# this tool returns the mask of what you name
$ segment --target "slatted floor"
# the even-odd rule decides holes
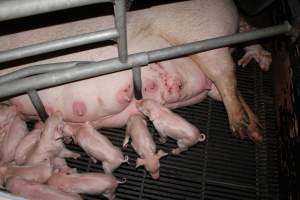
[[[135,161],[137,156],[131,147],[123,152],[130,157],[130,165],[124,164],[113,173],[118,178],[127,177],[127,183],[119,186],[117,190],[117,199],[181,200],[184,199],[196,200],[203,199],[207,200],[242,199],[279,199],[277,159],[277,139],[276,132],[275,115],[272,103],[272,90],[271,73],[262,73],[254,63],[245,68],[238,68],[237,72],[239,88],[252,109],[257,113],[261,123],[264,127],[265,140],[262,144],[256,145],[247,139],[242,141],[233,137],[228,127],[228,122],[226,113],[222,103],[208,99],[203,102],[196,105],[186,107],[175,110],[180,115],[195,125],[207,135],[207,139],[204,143],[199,143],[188,151],[183,153],[179,156],[169,155],[161,160],[161,176],[159,180],[152,180],[142,167],[135,170]],[[69,166],[75,167],[81,172],[102,172],[101,163],[94,164],[82,150],[77,146],[70,145],[69,148],[82,154],[82,157],[77,160],[68,159]],[[113,144],[120,147],[124,137],[124,129],[104,129],[100,131],[111,140]],[[168,152],[177,145],[171,138],[165,145],[158,145],[158,149],[162,149]],[[85,195],[84,199],[105,199],[101,195],[97,196]],[[151,124],[148,125],[157,143],[157,134]]]

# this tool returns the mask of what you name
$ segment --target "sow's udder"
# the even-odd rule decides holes
[[[135,106],[132,81],[132,71],[126,71],[102,76],[40,91],[39,93],[47,113],[50,115],[56,111],[62,112],[65,121],[76,123],[80,123],[88,121],[93,122],[95,127],[105,126],[117,127],[125,125],[129,115],[133,114],[138,112]],[[203,99],[206,95],[211,83],[206,78],[197,66],[188,60],[181,58],[178,62],[168,61],[152,64],[142,69],[142,90],[143,98],[149,98],[170,107],[177,107],[183,105],[195,103]],[[37,115],[28,97],[24,95],[11,100],[15,104],[18,111],[26,115],[33,116]]]

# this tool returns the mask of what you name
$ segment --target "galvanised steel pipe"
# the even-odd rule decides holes
[[[39,96],[36,90],[31,90],[33,91],[28,91],[28,95],[30,99],[38,114],[43,122],[45,122],[49,116],[48,115],[42,102],[42,101]]]
[[[149,58],[149,62],[153,62],[159,60],[165,60],[184,55],[187,55],[197,53],[214,49],[244,42],[255,40],[282,34],[287,32],[291,30],[292,26],[287,22],[283,24],[269,27],[247,32],[239,33],[227,36],[219,37],[191,43],[176,46],[148,52]]]
[[[106,30],[105,30],[89,33],[82,34],[66,38],[64,38],[56,40],[44,42],[23,47],[13,49],[0,52],[0,63],[14,60],[31,56],[39,55],[45,53],[47,53],[68,48],[75,47],[82,45],[94,43],[109,40],[116,39],[119,35],[116,29],[108,29]]]
[[[4,0],[0,1],[0,21],[3,21],[18,18],[34,15],[39,14],[66,9],[71,8],[83,6],[92,4],[108,2],[112,2],[112,0]]]
[[[136,66],[132,67],[133,84],[133,88],[134,94],[136,99],[138,100],[142,99],[142,88],[141,71],[141,67],[139,66]]]
[[[56,71],[34,76],[12,81],[4,83],[0,85],[0,98],[9,96],[23,93],[27,91],[40,89],[70,82],[89,78],[104,74],[115,72],[125,69],[131,68],[130,66],[142,66],[148,64],[147,55],[146,53],[138,53],[130,56],[127,63],[121,63],[119,58],[110,59],[81,66],[78,66],[68,69]]]
[[[117,38],[118,48],[118,55],[121,62],[126,63],[127,61],[128,52],[127,51],[127,39],[126,20],[126,1],[124,0],[117,0],[114,5],[115,21],[115,25],[117,30],[119,34],[119,37]]]
[[[0,84],[11,81],[39,74],[66,69],[85,64],[90,63],[92,62],[78,61],[72,61],[70,62],[54,63],[48,64],[44,64],[31,66],[20,69],[17,70],[0,76]]]
[[[284,24],[248,32],[241,33],[195,42],[157,50],[129,55],[127,63],[121,63],[118,58],[111,59],[75,67],[68,69],[47,73],[5,83],[0,86],[0,98],[1,98],[24,93],[31,90],[44,88],[63,84],[80,80],[129,69],[133,66],[143,66],[149,64],[150,62],[154,62],[202,52],[235,44],[263,38],[281,34],[288,32],[291,28],[290,24],[286,23]]]

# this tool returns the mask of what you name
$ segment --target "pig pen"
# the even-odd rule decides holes
[[[204,143],[200,143],[190,149],[179,156],[169,155],[168,157],[161,160],[161,176],[159,180],[152,180],[143,168],[135,169],[135,160],[137,156],[130,145],[128,149],[123,152],[130,157],[130,165],[124,164],[113,173],[117,178],[127,178],[127,183],[119,186],[116,193],[118,199],[279,199],[278,148],[278,143],[276,125],[276,115],[274,110],[272,88],[272,77],[270,73],[262,73],[257,64],[253,62],[245,68],[237,68],[237,76],[239,88],[249,105],[257,115],[264,129],[264,140],[262,144],[257,145],[248,139],[242,140],[233,137],[229,129],[226,112],[222,103],[209,99],[196,105],[186,107],[174,110],[180,115],[206,133],[207,139]],[[103,172],[100,163],[93,163],[91,159],[76,145],[70,144],[68,148],[82,155],[78,160],[67,159],[69,166],[77,168],[79,172]],[[111,140],[114,145],[120,147],[124,137],[124,129],[100,129]],[[153,126],[149,125],[151,131],[157,144],[159,149],[168,150],[176,145],[175,141],[169,140],[165,145],[159,145],[157,141],[158,136]],[[86,199],[105,199],[102,196],[82,195]],[[238,52],[234,55],[237,60],[241,52]]]
[[[253,63],[246,68],[238,68],[237,73],[238,83],[245,98],[250,105],[258,115],[260,121],[265,128],[265,139],[263,143],[258,146],[249,140],[241,140],[233,137],[229,129],[226,112],[222,103],[209,99],[196,105],[174,110],[180,115],[206,133],[207,139],[204,143],[200,143],[190,149],[186,152],[179,156],[175,156],[171,155],[164,159],[161,159],[160,176],[160,180],[153,180],[147,172],[142,168],[135,169],[135,160],[137,156],[131,146],[123,152],[130,157],[130,165],[124,164],[113,173],[120,178],[125,177],[127,180],[126,184],[119,185],[117,192],[117,199],[149,199],[156,200],[209,199],[213,200],[220,199],[279,199],[278,148],[278,144],[276,124],[276,118],[272,97],[272,79],[271,74],[263,74],[255,63]],[[72,167],[76,167],[80,172],[102,172],[100,163],[94,164],[90,158],[76,145],[68,145],[70,149],[81,154],[83,156],[77,160],[71,159],[67,159],[68,164]],[[102,133],[106,135],[116,146],[121,146],[125,135],[125,129],[101,129]],[[175,141],[169,140],[165,145],[158,145],[158,135],[152,125],[150,129],[154,136],[159,149],[167,150],[176,146]],[[97,196],[85,195],[84,199],[105,199],[101,196]]]

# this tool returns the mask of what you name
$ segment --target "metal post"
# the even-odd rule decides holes
[[[120,71],[130,69],[134,66],[143,66],[148,64],[151,62],[155,62],[159,61],[202,52],[235,44],[277,35],[282,34],[290,30],[291,28],[290,24],[286,23],[284,24],[266,28],[249,32],[247,32],[200,41],[151,51],[143,53],[139,53],[128,56],[128,63],[123,63],[117,58],[102,61],[84,65],[81,67],[76,66],[70,69],[67,69],[26,78],[9,82],[0,85],[0,98],[23,93],[30,90],[39,89],[90,78],[106,74]]]
[[[127,51],[127,39],[126,20],[126,1],[124,0],[115,0],[114,8],[115,18],[115,25],[117,30],[119,34],[119,36],[117,40],[118,46],[118,52],[119,58],[122,63],[126,63],[127,61],[128,52]]]
[[[3,0],[1,1],[0,2],[0,21],[3,21],[18,18],[34,15],[39,14],[55,11],[71,8],[87,5],[99,3],[110,2],[113,0]]]
[[[107,40],[114,39],[118,37],[118,33],[116,29],[106,29],[108,30],[99,31],[91,33],[87,33],[66,38],[50,41],[40,43],[23,47],[18,48],[0,52],[0,63],[14,60],[31,56],[38,55],[68,48],[75,47],[82,45],[89,44],[93,43]]]
[[[49,116],[48,115],[40,98],[36,90],[30,90],[32,91],[28,91],[28,94],[30,99],[38,114],[43,122],[45,122]]]
[[[134,94],[136,99],[138,100],[142,99],[142,87],[141,72],[141,68],[140,66],[136,66],[132,68],[133,84]]]

